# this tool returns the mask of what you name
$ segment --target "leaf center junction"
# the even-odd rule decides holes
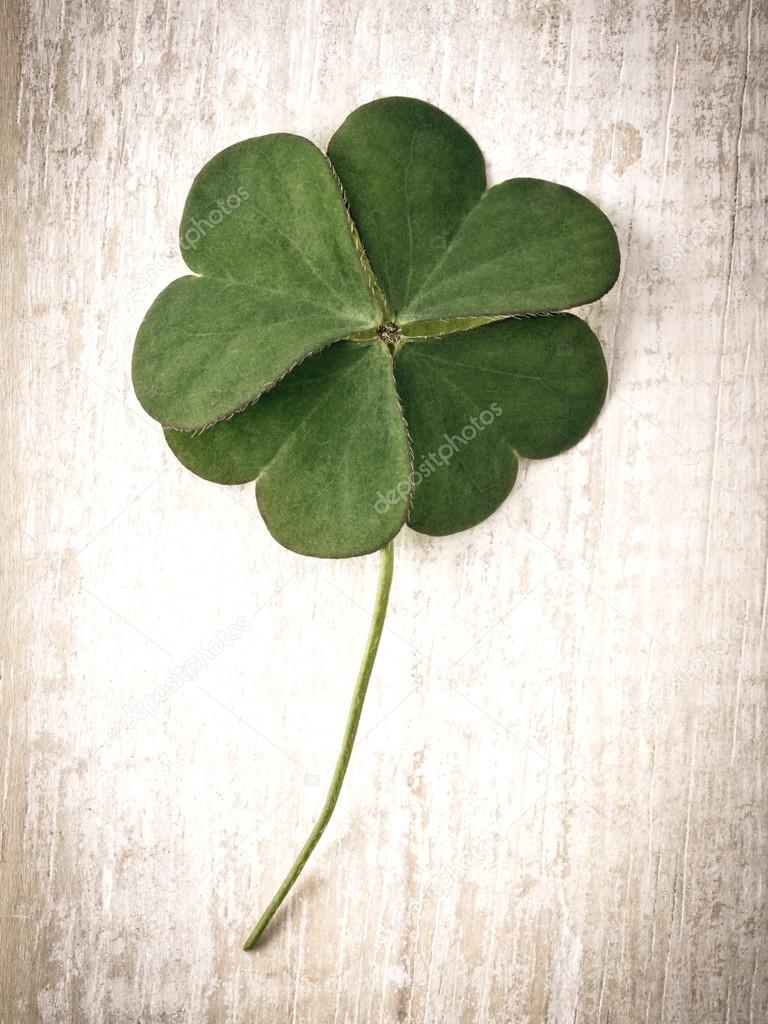
[[[380,340],[384,341],[387,345],[391,353],[394,355],[404,341],[399,324],[393,321],[389,321],[380,325],[377,329],[377,334]]]

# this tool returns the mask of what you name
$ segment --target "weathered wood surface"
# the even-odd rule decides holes
[[[4,12],[4,292],[2,492],[3,538],[1,1013],[3,1024],[70,1022],[448,1022],[675,1022],[757,1024],[768,1019],[766,964],[766,494],[765,156],[766,6],[736,3],[372,3],[41,3]],[[158,288],[183,270],[174,239],[190,178],[217,149],[249,135],[289,129],[324,143],[347,112],[366,98],[410,93],[440,104],[474,133],[488,157],[493,181],[520,174],[558,179],[594,197],[618,225],[625,261],[620,285],[587,316],[606,344],[613,383],[599,427],[572,453],[525,467],[513,496],[486,525],[445,541],[405,533],[397,545],[393,607],[340,810],[267,943],[250,957],[239,946],[311,824],[337,747],[375,585],[376,559],[328,563],[298,558],[274,545],[256,514],[250,490],[208,486],[176,466],[130,392],[129,359],[135,327]]]

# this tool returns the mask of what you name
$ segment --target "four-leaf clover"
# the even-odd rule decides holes
[[[182,254],[192,274],[176,280],[157,297],[141,325],[133,354],[135,392],[147,412],[164,426],[168,445],[185,466],[206,479],[231,485],[255,480],[258,505],[271,534],[284,546],[309,556],[344,557],[375,551],[388,543],[405,523],[426,534],[446,535],[478,524],[499,507],[514,485],[519,457],[541,459],[560,453],[584,437],[606,398],[607,373],[600,345],[586,323],[563,310],[594,301],[611,288],[619,272],[619,247],[610,221],[593,203],[571,189],[541,180],[519,177],[488,188],[482,154],[471,136],[441,110],[415,99],[388,98],[355,109],[329,142],[327,157],[307,139],[285,133],[240,142],[219,153],[198,173],[187,200],[180,228]]]
[[[620,267],[616,236],[605,214],[577,192],[545,181],[520,177],[487,189],[483,157],[473,139],[445,113],[419,100],[394,98],[372,102],[354,111],[331,139],[327,157],[304,138],[281,133],[238,143],[215,156],[196,177],[187,200],[180,229],[182,253],[193,274],[176,280],[157,297],[139,330],[133,360],[134,387],[144,408],[164,426],[167,443],[183,464],[205,479],[233,485],[255,480],[258,505],[274,538],[297,553],[329,557],[353,556],[381,549],[381,567],[372,621],[335,770],[318,820],[244,946],[254,946],[291,889],[330,820],[347,770],[385,617],[393,570],[393,539],[405,522],[425,534],[448,534],[476,525],[496,510],[515,484],[519,457],[546,459],[581,440],[594,421],[606,396],[607,372],[600,345],[586,323],[563,310],[596,300],[614,284]]]

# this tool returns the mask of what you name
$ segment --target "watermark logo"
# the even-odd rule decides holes
[[[133,728],[139,721],[154,715],[161,705],[190,682],[194,682],[208,666],[252,627],[248,618],[241,616],[236,620],[217,632],[204,648],[193,647],[184,662],[171,670],[166,676],[164,680],[137,702],[125,702],[122,708],[121,727],[125,729]]]
[[[665,279],[677,276],[685,260],[693,254],[708,246],[713,236],[722,232],[733,216],[732,207],[726,207],[711,216],[701,220],[695,225],[688,235],[677,239],[672,244],[669,251],[664,254],[658,262],[630,278],[625,279],[623,291],[628,298],[635,299]]]
[[[494,401],[489,407],[470,419],[458,434],[443,434],[443,442],[437,450],[429,452],[421,461],[418,467],[413,469],[408,479],[400,481],[397,486],[385,494],[378,493],[374,506],[375,511],[381,515],[385,514],[391,506],[406,499],[411,490],[430,477],[440,468],[448,465],[457,452],[473,442],[478,435],[502,415],[502,407]]]
[[[225,198],[217,200],[216,205],[201,219],[192,218],[190,225],[185,231],[180,241],[182,251],[189,248],[194,249],[209,231],[221,224],[227,216],[236,211],[250,196],[249,192],[242,186]]]

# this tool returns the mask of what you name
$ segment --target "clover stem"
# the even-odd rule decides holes
[[[381,549],[379,578],[372,620],[349,711],[340,751],[325,802],[316,823],[284,880],[248,938],[243,948],[248,951],[256,944],[296,881],[321,837],[335,809],[350,759],[360,719],[367,688],[377,653],[385,619],[393,572],[394,557],[393,540]]]

